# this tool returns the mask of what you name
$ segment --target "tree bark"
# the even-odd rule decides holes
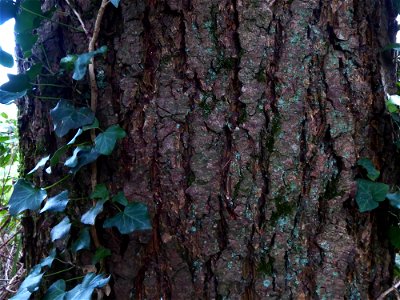
[[[390,285],[393,256],[385,234],[385,212],[359,213],[355,200],[355,178],[360,175],[355,165],[360,157],[369,157],[384,172],[390,168],[388,129],[385,113],[384,95],[394,82],[390,54],[379,52],[393,37],[394,14],[390,1],[288,0],[248,1],[234,0],[186,1],[123,0],[118,9],[108,6],[102,26],[98,46],[107,45],[109,50],[105,59],[96,59],[96,67],[100,94],[97,115],[103,127],[119,123],[128,134],[111,157],[98,162],[99,180],[115,192],[123,190],[129,200],[147,204],[151,213],[153,230],[122,236],[115,230],[102,229],[102,221],[115,210],[109,206],[96,223],[101,244],[113,252],[106,261],[106,271],[112,274],[112,299],[374,299]],[[39,146],[40,154],[58,149],[47,112],[54,104],[31,99],[21,105],[21,146],[26,166],[33,166]],[[53,70],[57,71],[59,59],[69,53],[87,52],[88,39],[83,35],[45,21],[40,36]],[[33,265],[48,246],[45,234],[37,235],[47,220],[26,216],[26,224],[35,222],[37,230],[28,225],[25,247]],[[72,98],[78,105],[87,102],[88,80],[73,89],[52,91],[57,97]],[[89,31],[93,30],[94,18],[100,2],[75,1]],[[76,193],[86,193],[89,185],[88,168],[74,179]],[[59,21],[80,25],[66,4],[61,2]],[[72,208],[77,215],[84,213],[89,204],[79,204]],[[84,264],[88,253],[80,254],[80,263]]]

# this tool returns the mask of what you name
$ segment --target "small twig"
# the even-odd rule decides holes
[[[71,9],[78,19],[81,25],[83,30],[88,37],[89,37],[89,33],[86,28],[84,23],[80,15],[76,10],[71,4],[69,0],[65,0],[68,5]]]
[[[397,282],[397,283],[387,290],[380,295],[377,299],[378,300],[384,300],[385,297],[389,294],[395,291],[397,291],[397,290],[400,286],[400,281]]]
[[[1,245],[0,244],[0,249],[1,249],[7,245],[10,241],[14,239],[16,235],[20,233],[18,230],[16,233],[15,233],[7,240]]]

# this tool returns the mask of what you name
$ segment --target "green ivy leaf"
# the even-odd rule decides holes
[[[53,155],[50,160],[50,164],[51,166],[55,166],[60,160],[62,156],[66,153],[69,147],[68,145],[64,145],[56,151]]]
[[[24,91],[30,89],[31,86],[29,82],[29,77],[25,74],[21,74],[15,75],[11,74],[7,74],[9,81],[0,86],[0,89],[6,91],[15,93],[19,93]]]
[[[117,9],[120,1],[121,0],[110,0],[111,4],[112,3]]]
[[[52,118],[54,123],[54,129],[57,136],[61,137],[68,133],[71,129],[75,129],[85,125],[93,123],[94,117],[94,113],[87,107],[75,108],[72,104],[65,100],[60,100],[54,108],[49,112]]]
[[[388,233],[389,239],[391,243],[395,248],[400,249],[400,228],[397,226],[391,226]]]
[[[128,205],[128,201],[123,192],[119,192],[118,194],[112,197],[112,201],[115,202],[116,202],[124,206]]]
[[[30,81],[34,81],[39,74],[41,73],[43,66],[41,63],[38,63],[34,64],[24,73],[29,77]]]
[[[400,193],[398,192],[396,193],[388,193],[386,196],[386,197],[389,201],[392,206],[398,209],[400,209]]]
[[[91,300],[91,297],[93,293],[96,288],[100,288],[106,285],[109,281],[110,277],[105,278],[103,274],[97,275],[97,277],[95,273],[88,273],[83,280],[84,281],[73,288],[73,289],[67,292],[64,298],[64,300]]]
[[[398,50],[399,52],[400,48],[400,44],[398,43],[391,43],[387,45],[381,50],[384,51],[390,50],[394,49],[392,50]]]
[[[39,160],[39,161],[36,165],[28,174],[28,175],[33,173],[39,169],[40,168],[44,167],[47,161],[49,160],[50,156],[47,156],[43,158]]]
[[[91,240],[89,231],[89,227],[84,227],[80,232],[78,238],[72,245],[71,250],[75,253],[83,249],[90,249],[90,242]]]
[[[92,259],[92,262],[90,262],[94,265],[98,263],[100,261],[109,256],[111,256],[111,250],[107,248],[101,247],[99,247],[96,251]]]
[[[0,103],[2,104],[6,104],[6,105],[10,104],[16,100],[26,95],[27,91],[28,90],[26,90],[19,92],[10,92],[0,89]]]
[[[75,173],[82,167],[96,160],[100,155],[101,154],[94,150],[94,148],[90,147],[79,146],[74,150],[73,155],[69,158],[67,160],[64,165],[70,168],[71,168],[71,173]]]
[[[14,59],[12,55],[7,52],[5,52],[0,46],[0,65],[2,65],[7,68],[9,68],[13,67],[14,63]]]
[[[60,62],[60,67],[66,71],[69,72],[73,70],[74,68],[75,61],[77,60],[78,56],[79,55],[67,55],[67,56],[61,59]]]
[[[83,224],[94,225],[97,215],[101,213],[103,211],[103,207],[104,203],[108,200],[104,199],[102,199],[98,201],[95,206],[90,209],[81,217],[81,221]]]
[[[95,118],[93,123],[89,125],[86,125],[82,127],[82,130],[85,131],[93,129],[95,129],[99,128],[99,122],[97,118]]]
[[[363,158],[359,160],[358,160],[357,164],[362,167],[367,171],[367,176],[370,180],[374,181],[380,176],[380,172],[375,168],[371,160],[367,158]]]
[[[114,125],[109,127],[106,131],[98,135],[95,140],[95,147],[96,151],[104,155],[110,155],[112,152],[115,146],[117,139],[120,139],[125,137],[126,135],[125,131],[118,125]]]
[[[0,25],[1,25],[10,19],[15,18],[17,11],[17,7],[16,2],[15,2],[12,0],[1,0],[0,3]]]
[[[64,280],[63,279],[59,279],[50,286],[46,292],[44,296],[43,300],[63,300],[66,293],[65,291],[66,287],[66,284]]]
[[[389,189],[389,186],[383,183],[378,183],[367,180],[361,179],[357,179],[357,189],[356,200],[359,207],[360,212],[364,212],[372,210],[378,207],[380,202],[384,200]]]
[[[109,197],[109,192],[105,184],[97,184],[95,187],[94,191],[91,193],[90,198],[93,199],[103,199],[107,200]]]
[[[31,50],[37,41],[38,39],[38,35],[34,34],[31,33],[33,32],[26,32],[24,33],[15,33],[15,38],[16,44],[17,44],[21,47],[23,54],[24,58],[28,58],[33,55]]]
[[[51,239],[54,242],[56,240],[65,238],[68,234],[70,230],[71,226],[71,224],[69,219],[66,215],[62,221],[55,226],[53,228],[50,233]]]
[[[119,230],[121,234],[127,234],[139,230],[148,230],[152,228],[151,226],[150,219],[146,205],[139,203],[130,203],[125,207],[124,211],[119,213],[115,216],[111,218],[105,220],[103,227],[106,228],[110,228],[114,226]]]
[[[68,191],[66,190],[53,197],[49,198],[44,206],[40,211],[40,213],[42,213],[46,211],[53,212],[63,212],[65,209],[69,201],[68,196]]]
[[[55,248],[54,248],[50,251],[49,256],[48,256],[42,259],[40,263],[38,264],[42,267],[51,267],[52,264],[55,258],[57,253]]]
[[[46,190],[34,187],[31,183],[23,179],[19,179],[14,186],[14,189],[9,201],[9,211],[10,215],[14,216],[23,211],[28,209],[35,211],[39,209],[42,202],[47,196]]]
[[[31,294],[39,289],[40,283],[42,279],[44,273],[45,272],[41,273],[41,267],[40,265],[36,265],[31,271],[27,277],[24,280],[20,286],[17,293],[9,300],[29,300]]]
[[[103,46],[98,49],[94,51],[85,53],[78,55],[78,56],[74,62],[74,72],[72,78],[75,80],[81,80],[85,76],[88,64],[89,64],[91,59],[95,56],[99,54],[104,54],[107,50],[107,46]]]

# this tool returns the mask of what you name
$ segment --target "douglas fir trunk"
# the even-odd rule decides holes
[[[356,163],[361,156],[371,158],[384,172],[391,163],[385,148],[391,141],[385,138],[384,92],[393,81],[389,76],[390,54],[379,52],[390,40],[390,25],[394,20],[391,1],[377,0],[263,0],[201,0],[122,0],[117,9],[110,5],[106,9],[97,46],[108,45],[106,56],[97,58],[95,67],[99,89],[99,100],[96,115],[103,127],[118,123],[127,133],[110,158],[101,158],[97,163],[98,177],[113,193],[122,189],[129,200],[145,203],[149,208],[153,229],[124,236],[114,229],[102,229],[105,215],[116,209],[108,205],[96,223],[99,242],[113,254],[105,259],[104,270],[112,275],[110,299],[369,299],[376,297],[390,285],[392,257],[385,234],[386,228],[378,213],[359,213],[355,199],[355,179],[359,174]],[[21,145],[27,171],[45,154],[58,148],[48,115],[55,102],[31,99],[20,104]],[[35,51],[56,72],[60,59],[68,54],[87,52],[88,40],[84,33],[75,32],[56,23],[45,21],[39,32],[41,46]],[[48,252],[48,227],[52,220],[28,216],[24,219],[26,256],[31,266]],[[72,99],[78,105],[86,105],[89,91],[88,80],[76,85],[70,80],[71,89],[41,89],[40,94]],[[93,1],[76,0],[73,5],[91,33],[100,2]],[[77,16],[62,0],[53,18],[60,22],[80,26]],[[86,194],[90,188],[89,176],[80,172],[73,179],[75,194]],[[90,264],[91,251],[81,251],[77,258],[79,265]],[[72,209],[78,216],[86,211],[89,204],[76,201]],[[59,173],[55,169],[54,178],[43,173],[42,181],[54,182]]]

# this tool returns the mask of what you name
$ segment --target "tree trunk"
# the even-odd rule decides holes
[[[114,229],[102,229],[102,223],[109,212],[115,212],[110,205],[96,223],[101,245],[112,250],[104,269],[112,275],[110,299],[374,299],[390,285],[393,256],[388,245],[384,212],[359,213],[355,198],[356,161],[367,156],[383,171],[390,169],[388,129],[384,102],[385,91],[394,83],[390,54],[379,52],[393,37],[394,13],[390,1],[378,0],[290,0],[249,1],[234,0],[186,1],[123,0],[117,10],[109,4],[102,24],[98,46],[108,45],[106,59],[96,59],[96,68],[100,93],[97,116],[103,127],[118,123],[128,132],[111,157],[98,160],[98,182],[104,182],[114,193],[123,190],[129,201],[138,201],[148,205],[154,230],[123,236]],[[58,149],[47,112],[55,104],[32,99],[21,104],[21,145],[27,170],[44,154]],[[59,59],[69,53],[86,53],[88,44],[86,36],[46,21],[39,32],[51,69],[57,71]],[[25,220],[27,257],[33,265],[48,249],[48,220],[27,216]],[[40,92],[71,99],[80,104],[87,103],[88,81],[72,89]],[[88,29],[92,30],[99,3],[79,0],[75,3]],[[74,177],[75,194],[88,193],[90,167]],[[54,18],[78,27],[79,21],[63,1]],[[78,216],[86,211],[89,204],[78,204],[72,209]],[[89,254],[84,251],[78,256],[81,265],[87,264]],[[44,173],[42,181],[55,181]],[[38,49],[37,55],[43,57],[43,51]]]

